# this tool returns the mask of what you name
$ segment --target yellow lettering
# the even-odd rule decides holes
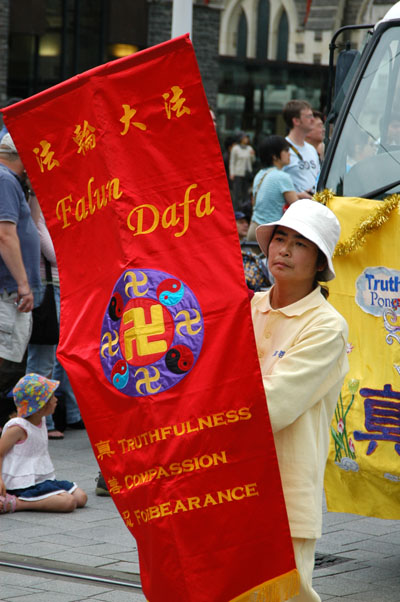
[[[228,410],[226,413],[227,422],[229,423],[233,423],[238,421],[239,419],[239,417],[236,411],[234,410]]]
[[[93,201],[91,187],[92,182],[94,182],[94,177],[91,177],[88,182],[87,189],[88,194],[88,198],[89,210],[90,214],[93,214],[95,212],[96,208],[93,204]]]
[[[172,514],[172,512],[170,508],[170,504],[171,503],[167,502],[160,505],[161,516],[173,515]]]
[[[102,185],[100,190],[98,189],[95,190],[94,195],[96,199],[96,204],[99,209],[106,206],[107,205],[106,190],[104,185]]]
[[[134,481],[132,477],[132,475],[125,475],[125,480],[124,478],[125,483],[125,487],[126,486],[128,490],[134,487]]]
[[[216,505],[218,504],[218,502],[214,500],[214,499],[211,494],[206,494],[205,499],[203,505],[203,507],[205,507],[209,505],[209,504]]]
[[[161,429],[162,439],[166,439],[167,435],[171,434],[172,430],[172,427],[170,426],[166,426],[168,427],[162,427]]]
[[[182,237],[188,230],[190,223],[190,205],[195,203],[193,212],[197,219],[212,215],[216,207],[211,203],[211,192],[207,192],[201,195],[198,199],[190,198],[191,192],[199,186],[195,183],[190,185],[186,188],[183,202],[179,203],[175,202],[167,206],[164,210],[160,219],[160,212],[154,205],[146,203],[133,208],[130,212],[127,218],[127,226],[132,231],[134,236],[153,233],[160,224],[163,229],[182,227],[179,231],[174,232],[174,237]]]
[[[56,206],[56,215],[58,219],[63,221],[63,229],[71,225],[69,221],[68,223],[67,217],[67,213],[71,213],[71,210],[70,203],[72,203],[72,195],[70,195],[58,201],[58,202]],[[70,201],[68,206],[65,205],[66,201]]]
[[[187,512],[186,511],[188,510],[185,506],[182,500],[178,500],[175,504],[175,507],[173,513],[177,513],[181,511]]]
[[[127,440],[125,439],[120,439],[122,440],[118,440],[118,444],[122,447],[122,452],[123,454],[126,453],[127,449]]]
[[[147,472],[150,482],[154,478],[156,477],[157,473],[158,472],[156,468],[152,468]]]
[[[57,202],[56,209],[56,216],[63,224],[64,229],[72,224],[68,219],[68,214],[74,217],[77,222],[81,222],[95,213],[96,209],[103,209],[112,198],[117,199],[122,196],[122,191],[119,190],[119,178],[114,178],[93,191],[92,186],[94,182],[94,177],[90,177],[87,184],[87,198],[84,196],[77,201],[75,206],[72,205],[73,202],[72,195],[65,197]]]
[[[182,462],[182,466],[183,472],[190,472],[194,470],[194,468],[193,461],[190,459],[186,459]]]
[[[199,463],[202,468],[207,468],[213,464],[213,459],[212,457],[208,455],[205,455],[201,457],[200,456]]]
[[[245,496],[245,495],[243,491],[243,487],[237,487],[232,490],[232,498],[235,500],[240,500],[244,498]]]
[[[195,432],[199,431],[199,427],[192,427],[189,421],[188,421],[184,424],[186,424],[187,433]]]
[[[85,197],[83,197],[77,201],[75,209],[75,219],[79,222],[86,218],[88,215],[85,204]]]
[[[159,223],[159,213],[156,207],[152,205],[144,204],[134,208],[129,214],[127,220],[127,224],[129,229],[134,232],[134,236],[142,234],[148,234],[154,231],[157,227]],[[144,229],[144,213],[145,209],[149,210],[150,214],[148,214],[150,221],[147,230]],[[134,214],[137,217],[136,226],[133,223],[133,218]]]
[[[160,511],[158,506],[154,506],[149,508],[149,520],[151,520],[155,518],[159,518],[160,516]]]
[[[223,412],[216,414],[213,415],[214,426],[225,425],[226,423],[225,416]]]
[[[168,472],[161,466],[159,466],[158,469],[157,476],[156,478],[158,479],[162,477],[168,477],[170,476]]]
[[[171,474],[172,475],[174,476],[182,473],[182,468],[180,464],[178,463],[174,463],[169,466],[169,467]]]
[[[253,484],[249,484],[245,485],[246,496],[248,497],[257,496],[259,495],[259,493],[257,489],[257,483],[251,483]]]
[[[251,412],[250,412],[249,408],[244,407],[239,409],[238,412],[239,415],[241,420],[248,420],[252,418]]]
[[[209,416],[205,417],[200,417],[198,420],[198,422],[200,430],[201,430],[204,428],[210,428],[214,426],[213,424],[212,417],[213,416]]]
[[[200,498],[198,497],[192,497],[187,499],[188,506],[189,510],[198,509],[202,508],[201,507]]]
[[[214,206],[211,206],[211,194],[212,193],[208,192],[201,196],[198,200],[196,206],[196,216],[201,218],[207,215],[208,216],[212,214],[215,208]]]
[[[167,209],[163,212],[161,225],[164,229],[177,226],[181,218],[177,218],[176,211],[177,208],[175,203],[167,207]],[[171,214],[168,221],[168,216],[169,212]]]
[[[183,218],[184,224],[183,222],[183,227],[182,231],[174,234],[175,237],[179,237],[185,234],[188,228],[189,224],[189,204],[194,202],[194,199],[189,199],[189,195],[192,188],[197,188],[197,184],[193,184],[186,189],[185,195],[183,203],[180,203],[179,206],[182,206],[184,211]]]
[[[229,490],[225,490],[227,491],[218,491],[218,501],[220,504],[226,502],[231,502],[232,500],[231,491]]]
[[[112,198],[115,200],[119,199],[122,196],[123,192],[119,190],[120,180],[117,178],[113,178],[107,185],[107,187],[109,183],[109,190],[112,194]],[[110,201],[110,196],[109,199]]]

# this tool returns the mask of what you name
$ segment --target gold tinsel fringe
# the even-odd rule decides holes
[[[362,220],[360,224],[354,230],[351,236],[345,242],[337,244],[333,257],[346,255],[364,245],[366,241],[366,236],[379,229],[389,218],[393,210],[397,208],[400,202],[400,194],[392,194],[385,199],[373,214],[371,214]],[[314,195],[314,200],[327,206],[334,196],[331,190],[326,189]]]
[[[299,593],[300,583],[300,578],[297,569],[293,569],[287,573],[262,584],[231,600],[231,602],[282,602],[295,596]]]

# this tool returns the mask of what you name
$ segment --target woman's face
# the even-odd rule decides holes
[[[323,265],[318,265],[318,247],[312,242],[304,237],[296,231],[290,228],[282,226],[278,226],[274,233],[268,248],[268,265],[271,272],[277,282],[282,281],[295,285],[300,283],[313,285],[318,269],[322,269]]]
[[[289,165],[290,161],[290,153],[289,148],[282,150],[280,154],[280,160],[283,166],[288,165]]]

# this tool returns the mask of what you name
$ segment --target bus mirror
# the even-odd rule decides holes
[[[335,80],[334,97],[336,98],[340,90],[341,90],[355,60],[360,57],[360,53],[357,50],[347,49],[340,52],[337,59]],[[344,90],[344,94],[347,92]]]

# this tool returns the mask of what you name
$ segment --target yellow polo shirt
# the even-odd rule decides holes
[[[308,295],[297,302],[283,308],[273,309],[270,304],[270,292],[256,293],[252,300],[252,314],[257,348],[277,454],[292,538],[317,538],[321,536],[323,478],[328,452],[331,422],[344,378],[348,370],[346,347],[348,328],[345,320],[328,302],[322,295],[319,286]]]

